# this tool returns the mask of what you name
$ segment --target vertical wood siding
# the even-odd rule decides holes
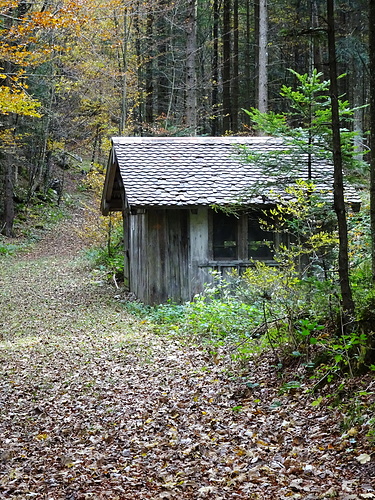
[[[147,288],[148,279],[147,278],[148,272],[147,268],[144,264],[144,257],[143,259],[146,238],[145,237],[147,228],[146,226],[147,220],[145,214],[138,214],[134,215],[132,213],[129,217],[129,226],[130,230],[129,235],[129,254],[130,276],[130,290],[141,300],[146,302],[144,293]]]
[[[124,286],[126,291],[130,291],[131,289],[130,277],[129,258],[129,253],[130,221],[128,215],[123,213],[123,223],[124,245]]]
[[[203,207],[191,212],[189,224],[190,234],[190,248],[189,271],[190,290],[189,295],[189,300],[195,295],[202,292],[204,288],[204,284],[211,281],[211,277],[208,267],[201,265],[207,263],[210,254],[209,243],[209,232],[208,209],[209,208]]]
[[[212,271],[218,271],[224,279],[232,280],[231,274],[234,269],[240,274],[252,263],[247,258],[248,246],[248,235],[247,217],[243,216],[236,220],[238,235],[237,239],[239,258],[234,260],[228,259],[214,260],[212,248],[213,221],[212,210],[205,207],[201,207],[193,210],[187,209],[148,209],[144,213],[132,214],[128,217],[130,284],[130,289],[143,302],[149,304],[165,303],[169,299],[175,302],[182,302],[190,300],[197,294],[203,292],[205,284],[213,281]]]
[[[147,210],[145,214],[130,215],[130,261],[131,289],[139,299],[148,304],[152,304],[165,302],[169,299],[179,302],[188,299],[190,294],[189,285],[188,262],[189,254],[188,219],[188,210],[168,209]]]

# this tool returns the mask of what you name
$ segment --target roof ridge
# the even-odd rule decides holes
[[[284,139],[267,136],[224,136],[220,137],[216,136],[183,136],[179,137],[173,136],[142,137],[138,136],[125,136],[121,137],[111,137],[114,144],[141,143],[174,143],[178,142],[183,143],[193,143],[202,144],[206,143],[241,144],[256,144],[269,142],[272,143],[282,143]]]

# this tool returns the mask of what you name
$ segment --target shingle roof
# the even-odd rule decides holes
[[[243,152],[237,146],[244,145],[251,151],[265,153],[277,150],[286,150],[282,140],[268,137],[121,137],[113,139],[113,165],[118,165],[127,201],[130,207],[148,207],[152,206],[169,207],[196,206],[231,203],[245,197],[247,203],[264,203],[267,199],[267,192],[259,192],[259,186],[269,186],[271,179],[260,164],[254,161],[244,161]],[[315,160],[313,166],[313,180],[319,189],[332,190],[333,180],[332,174],[333,170],[326,160]],[[294,166],[293,177],[307,179],[307,154],[305,160],[300,156],[300,163]],[[360,201],[353,188],[347,188],[346,195],[349,201],[357,203]],[[250,192],[253,186],[257,186],[257,192]],[[287,174],[280,173],[281,178]],[[279,177],[277,183],[282,184]]]

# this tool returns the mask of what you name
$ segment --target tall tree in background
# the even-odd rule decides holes
[[[211,132],[213,136],[219,135],[219,122],[218,117],[217,108],[219,104],[219,23],[220,19],[219,4],[219,0],[213,0],[213,19],[212,34],[213,42],[212,65],[212,77],[211,81],[212,89],[211,95],[212,117],[212,127]]]
[[[330,88],[332,119],[332,138],[334,173],[334,207],[336,214],[338,223],[339,245],[339,275],[342,300],[342,304],[344,312],[344,326],[347,321],[351,321],[354,316],[354,303],[350,284],[349,275],[348,238],[348,233],[346,215],[346,210],[344,196],[343,169],[340,130],[339,103],[339,93],[337,79],[336,45],[335,34],[334,0],[327,0],[328,45],[330,76]]]
[[[369,49],[370,63],[369,67],[370,79],[370,144],[371,148],[370,153],[370,210],[371,232],[372,256],[372,280],[375,285],[375,0],[369,0]]]
[[[154,63],[153,29],[154,23],[154,8],[152,3],[147,12],[146,19],[146,42],[145,67],[146,65],[145,74],[145,120],[148,128],[153,122],[154,116],[154,69],[153,71]]]
[[[265,113],[268,109],[268,17],[267,0],[257,0],[259,3],[259,17],[258,21],[259,25],[258,32],[258,89],[257,95],[258,101],[258,106],[259,111]]]
[[[222,72],[222,76],[223,114],[223,131],[226,132],[231,130],[231,53],[231,10],[232,0],[223,0],[223,24],[222,31],[223,29],[222,38],[223,55]]]
[[[158,16],[156,24],[157,36],[157,72],[156,76],[157,86],[157,113],[159,117],[163,116],[168,117],[169,102],[168,95],[169,84],[168,83],[167,69],[168,63],[168,41],[170,42],[167,23],[165,15],[167,11],[167,2],[164,0],[159,0],[158,5]]]
[[[186,28],[187,37],[186,46],[186,124],[191,135],[196,135],[197,127],[197,70],[196,66],[197,48],[197,11],[196,0],[188,0],[187,5]]]
[[[238,132],[239,93],[239,0],[233,0],[233,52],[232,63],[233,67],[232,76],[231,102],[232,130],[234,132]]]

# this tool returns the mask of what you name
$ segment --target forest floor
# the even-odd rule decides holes
[[[2,257],[0,264],[0,498],[15,499],[77,500],[82,499],[290,499],[356,499],[375,498],[375,453],[359,425],[343,431],[340,404],[330,406],[332,398],[309,393],[304,387],[286,392],[269,356],[255,358],[249,363],[246,380],[229,377],[228,367],[210,360],[202,348],[185,341],[154,334],[145,323],[127,313],[121,303],[121,291],[92,273],[81,255],[82,245],[77,238],[76,228],[82,226],[82,213],[78,210],[46,235],[28,254]],[[374,391],[373,378],[363,377],[350,383],[369,392]]]

